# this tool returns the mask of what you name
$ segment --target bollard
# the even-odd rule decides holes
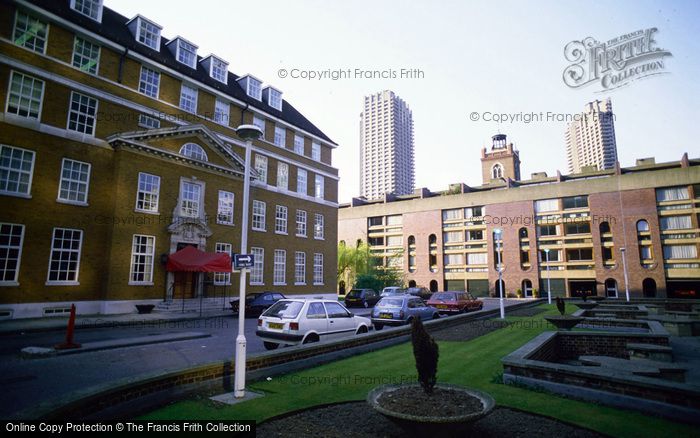
[[[76,309],[75,304],[71,304],[71,310],[70,315],[68,323],[65,343],[57,344],[54,348],[58,350],[65,349],[69,349],[80,348],[81,344],[73,342],[74,334],[75,321],[76,313]]]

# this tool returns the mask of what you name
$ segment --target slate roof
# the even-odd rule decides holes
[[[282,112],[264,102],[259,101],[247,95],[237,81],[241,77],[229,72],[228,84],[224,84],[210,77],[207,71],[199,62],[206,57],[198,56],[197,66],[196,70],[177,61],[174,55],[166,45],[170,40],[161,36],[161,43],[160,52],[154,50],[136,40],[126,24],[130,19],[107,7],[103,7],[102,23],[99,23],[75,11],[70,8],[70,0],[31,0],[32,3],[60,17],[78,25],[132,51],[140,54],[152,60],[221,92],[233,98],[246,103],[320,138],[337,146],[333,141],[288,102],[283,100]]]

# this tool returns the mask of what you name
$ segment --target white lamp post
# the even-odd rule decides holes
[[[493,230],[493,231],[497,246],[497,259],[498,281],[498,286],[500,294],[499,302],[500,308],[500,318],[503,319],[505,318],[504,303],[503,291],[502,274],[501,257],[500,244],[502,232],[501,228],[497,228]]]
[[[628,283],[628,276],[626,262],[626,248],[623,247],[619,250],[621,250],[623,265],[623,269],[625,285],[626,301],[629,302],[630,300],[629,290]]]
[[[550,304],[552,303],[551,296],[550,280],[549,267],[549,253],[550,249],[545,247],[544,251],[546,256],[546,261],[547,265],[546,269],[547,275],[547,284],[548,304],[552,305]]]
[[[239,320],[238,333],[236,340],[234,398],[241,398],[245,396],[246,347],[245,328],[245,311],[246,277],[247,270],[242,268],[240,273],[239,302],[238,306],[239,310],[238,315]],[[248,223],[250,180],[251,145],[253,140],[260,138],[263,134],[261,129],[255,125],[240,125],[236,130],[237,135],[245,141],[245,156],[244,179],[242,209],[241,232],[241,254],[247,254]]]

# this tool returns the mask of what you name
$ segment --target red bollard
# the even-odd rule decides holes
[[[81,344],[73,342],[76,312],[76,308],[74,304],[71,305],[71,311],[68,323],[66,337],[65,343],[57,344],[54,348],[58,350],[65,349],[81,348]]]

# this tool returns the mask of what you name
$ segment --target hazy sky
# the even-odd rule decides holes
[[[679,160],[683,152],[700,158],[700,148],[693,130],[700,120],[700,1],[495,1],[326,1],[314,0],[278,1],[213,1],[107,0],[105,5],[129,17],[139,13],[163,26],[164,37],[182,36],[198,45],[200,55],[214,53],[230,62],[230,70],[238,75],[249,73],[282,90],[287,99],[339,145],[333,156],[333,164],[340,169],[340,199],[342,203],[359,194],[359,116],[364,95],[386,89],[393,90],[408,103],[413,112],[415,130],[416,186],[442,190],[455,181],[475,185],[481,184],[480,150],[500,128],[519,149],[524,179],[534,172],[567,173],[564,143],[565,122],[547,121],[486,122],[484,113],[533,113],[576,114],[589,101],[611,96],[615,115],[618,152],[622,166],[632,166],[636,158],[656,156],[657,162]],[[572,89],[563,84],[562,73],[570,63],[563,57],[565,44],[588,37],[602,41],[656,26],[655,45],[673,53],[664,60],[667,73],[641,80],[609,93],[598,93],[600,85]],[[374,71],[393,70],[399,76],[402,69],[421,69],[424,78],[355,78],[355,69]],[[329,70],[352,70],[351,77],[337,80],[290,78],[291,72]],[[473,111],[478,114],[480,121],[469,120]],[[280,78],[280,69],[286,69],[288,77]]]

